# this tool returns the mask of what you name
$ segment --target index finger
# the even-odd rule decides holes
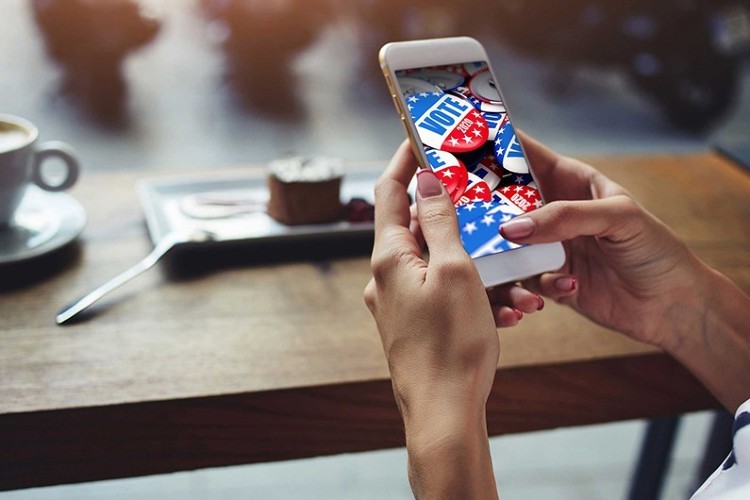
[[[375,190],[375,229],[376,241],[379,233],[389,226],[402,226],[408,230],[411,221],[410,208],[410,202],[407,192],[407,187],[417,168],[417,162],[412,152],[408,141],[404,141],[398,148],[386,169],[378,180]]]
[[[412,153],[408,142],[404,142],[397,150],[388,167],[378,180],[375,190],[375,230],[372,257],[373,273],[380,272],[381,277],[386,272],[391,272],[395,270],[394,259],[404,255],[410,255],[418,258],[421,254],[421,249],[414,235],[410,229],[411,219],[410,202],[407,192],[409,182],[417,167],[417,163]]]
[[[540,177],[544,177],[548,176],[558,163],[561,157],[555,152],[534,139],[522,131],[518,131],[517,134],[522,144],[528,160],[535,174]]]

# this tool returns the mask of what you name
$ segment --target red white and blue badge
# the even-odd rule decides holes
[[[458,217],[460,235],[463,246],[472,258],[480,257],[520,247],[520,245],[505,240],[499,233],[499,225],[512,219],[515,215],[504,202],[494,201],[476,202],[468,203],[456,209]]]
[[[499,113],[492,112],[482,111],[482,114],[487,124],[489,129],[488,140],[493,141],[497,138],[497,135],[502,124],[506,119],[507,115],[503,112]]]
[[[427,157],[430,167],[443,184],[454,203],[460,199],[466,189],[468,182],[468,173],[463,163],[453,155],[447,152],[429,148],[425,148],[425,156]]]
[[[488,201],[492,199],[492,190],[488,184],[480,177],[472,173],[468,173],[468,180],[466,188],[460,198],[456,201],[454,201],[454,205],[458,207],[471,202],[477,202]]]
[[[540,195],[538,189],[529,185],[509,185],[493,192],[493,196],[496,200],[500,200],[517,210],[519,214],[531,211],[542,206],[543,203]]]
[[[463,153],[455,153],[456,157],[463,162],[468,171],[472,171],[478,164],[488,153],[494,156],[494,143],[489,141],[484,145],[472,151]]]
[[[498,131],[495,141],[495,156],[504,169],[516,174],[529,174],[529,169],[520,144],[513,128],[506,116],[506,118]]]
[[[481,101],[480,109],[483,111],[498,113],[505,113],[506,111],[495,83],[494,79],[487,68],[475,74],[471,79],[468,86],[472,94]]]
[[[500,184],[504,176],[507,174],[498,163],[492,151],[488,151],[484,157],[472,171],[473,174],[479,177],[493,190]]]
[[[479,111],[474,108],[468,101],[455,95],[438,92],[429,93],[425,92],[412,95],[406,98],[407,106],[413,119],[420,138],[424,145],[437,149],[450,152],[463,152],[475,150],[484,144],[488,138],[488,129],[487,124]]]
[[[504,186],[513,184],[518,185],[529,185],[536,188],[537,187],[532,176],[529,174],[516,174],[509,172],[505,172],[501,180],[501,185]]]
[[[479,164],[472,173],[482,179],[488,186],[490,190],[494,189],[499,185],[501,178],[489,169]]]

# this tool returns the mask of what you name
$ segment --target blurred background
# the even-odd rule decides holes
[[[225,165],[264,162],[287,153],[337,155],[349,160],[386,159],[404,136],[377,64],[377,50],[386,41],[449,35],[472,35],[485,44],[518,125],[559,150],[574,154],[701,150],[719,141],[742,142],[750,128],[750,91],[743,62],[750,48],[748,2],[739,0],[631,0],[620,2],[585,0],[465,0],[461,2],[436,0],[3,0],[0,9],[0,110],[29,118],[40,127],[42,136],[68,141],[80,150],[85,169],[207,169]]]
[[[42,138],[66,140],[79,150],[85,172],[128,169],[150,174],[156,170],[205,171],[226,166],[266,162],[285,154],[333,155],[349,161],[387,160],[404,135],[379,70],[376,52],[385,41],[467,34],[484,42],[518,126],[566,154],[591,155],[687,152],[723,145],[746,146],[750,129],[750,86],[746,61],[750,48],[750,9],[748,1],[732,0],[484,0],[3,0],[0,4],[0,112],[24,116],[39,126]],[[1,493],[2,500],[42,498],[410,498],[404,449],[364,454]],[[508,498],[600,499],[624,497],[645,424],[641,421],[496,438],[491,442],[498,476]],[[664,498],[687,498],[694,485],[711,417],[703,412],[684,419]]]

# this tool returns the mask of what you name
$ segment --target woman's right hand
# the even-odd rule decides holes
[[[521,243],[563,242],[567,256],[566,264],[559,272],[546,274],[525,282],[527,288],[569,305],[594,321],[624,333],[637,340],[661,347],[683,364],[732,412],[750,395],[750,298],[730,280],[701,262],[672,231],[637,203],[626,190],[586,164],[573,159],[559,156],[535,141],[523,136],[523,145],[549,204],[501,225],[500,231],[506,238]]]
[[[668,228],[636,202],[626,190],[590,166],[574,159],[560,156],[524,135],[522,141],[540,187],[547,201],[547,205],[503,224],[500,229],[502,236],[519,243],[537,243],[563,241],[567,257],[566,265],[558,272],[545,274],[526,282],[526,287],[570,306],[600,324],[627,334],[637,340],[664,347],[671,341],[670,330],[683,321],[696,321],[695,303],[699,303],[697,284],[706,268]]]

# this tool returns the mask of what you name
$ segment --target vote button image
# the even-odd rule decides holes
[[[495,153],[497,161],[501,164],[504,169],[515,174],[529,174],[529,169],[517,136],[510,122],[506,119],[501,125],[497,133],[495,141]]]
[[[484,145],[489,136],[488,126],[482,114],[469,102],[465,99],[456,95],[435,92],[431,93],[424,92],[409,96],[406,100],[409,111],[413,119],[420,138],[424,145],[444,151],[461,153],[474,150]]]
[[[447,152],[429,148],[425,148],[425,154],[427,158],[431,169],[443,184],[454,203],[460,199],[466,189],[468,182],[468,173],[463,163],[453,155]]]
[[[457,209],[460,236],[462,244],[471,257],[476,258],[516,248],[520,245],[505,240],[499,233],[499,225],[514,218],[518,214],[510,210],[508,205],[501,201],[480,201],[467,203]]]
[[[468,183],[461,197],[456,202],[454,199],[454,205],[458,207],[473,202],[491,201],[492,197],[492,191],[488,184],[481,178],[475,174],[471,173],[468,173]]]
[[[515,208],[519,214],[531,211],[543,205],[539,191],[534,187],[527,185],[510,185],[502,188],[494,192],[494,195],[500,200]]]

